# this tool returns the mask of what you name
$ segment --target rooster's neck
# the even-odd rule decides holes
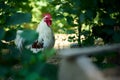
[[[43,19],[39,24],[36,30],[38,33],[43,33],[47,31],[51,31],[50,27],[48,27],[48,24],[47,26],[46,21],[45,23]]]

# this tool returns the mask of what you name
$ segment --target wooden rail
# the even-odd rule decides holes
[[[120,47],[120,44],[112,44],[114,45],[110,45],[100,46],[95,47],[79,48],[74,48],[61,50],[58,52],[62,59],[60,64],[59,73],[58,78],[59,76],[59,80],[107,80],[103,75],[99,69],[92,63],[91,59],[88,59],[90,58],[86,56],[89,55],[100,54],[102,53],[112,51],[119,51]]]

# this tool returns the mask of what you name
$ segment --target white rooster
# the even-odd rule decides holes
[[[43,18],[39,24],[36,30],[36,31],[38,34],[38,39],[36,41],[35,40],[33,44],[29,45],[26,46],[26,48],[31,50],[32,51],[34,52],[32,53],[38,53],[40,51],[47,49],[53,48],[55,41],[54,35],[52,30],[50,26],[51,26],[52,22],[52,18],[50,14],[45,14]],[[26,40],[22,37],[20,35],[23,31],[22,30],[18,30],[16,36],[15,40],[15,44],[17,47],[17,48],[21,50],[23,47],[23,45]]]

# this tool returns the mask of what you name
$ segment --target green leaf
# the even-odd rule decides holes
[[[112,68],[116,67],[116,65],[112,63],[101,63],[95,62],[96,66],[101,69],[105,69]]]
[[[87,18],[91,20],[96,17],[96,12],[92,10],[87,10],[86,13],[85,13]]]
[[[4,75],[8,72],[8,68],[5,67],[0,65],[0,78],[2,76],[6,76]]]
[[[67,30],[67,34],[71,34],[75,33],[75,30]]]
[[[56,52],[55,49],[51,49],[49,50],[44,50],[43,53],[43,55],[44,53],[47,59],[53,56],[55,53]]]
[[[65,17],[62,15],[58,15],[54,17],[57,19],[63,19]]]
[[[48,49],[50,50],[47,49],[45,50],[41,53],[40,51],[39,54],[37,56],[40,61],[44,62],[51,57],[54,56],[55,52],[56,52],[55,49]]]
[[[5,33],[4,29],[0,28],[0,40],[4,37]]]
[[[113,36],[113,39],[115,43],[120,43],[120,32],[115,32]]]
[[[32,60],[30,59],[32,58],[31,53],[32,55],[31,51],[24,49],[23,51],[24,55],[23,53],[21,56],[22,63],[26,65],[26,64],[31,63]]]
[[[68,39],[74,39],[76,37],[74,36],[69,36]]]
[[[57,80],[57,77],[58,73],[57,75],[58,71],[58,67],[56,65],[45,63],[42,68],[40,72],[40,75],[43,77],[47,78],[49,80]]]
[[[46,61],[46,57],[45,54],[42,53],[38,55],[38,57],[39,61],[44,62]]]
[[[90,46],[94,44],[94,40],[93,36],[88,36],[87,39],[83,40],[82,44],[85,46]]]
[[[12,30],[6,31],[6,33],[4,38],[6,41],[10,41],[15,39],[16,35],[16,30],[14,29],[10,29]]]
[[[82,9],[87,9],[94,8],[97,4],[97,0],[80,0],[81,4],[80,5]],[[89,6],[89,4],[90,4],[90,5]]]
[[[8,17],[7,17],[6,21],[6,25],[9,25],[7,26],[12,25],[21,24],[26,22],[30,22],[32,17],[30,13],[16,13],[12,15]]]
[[[86,36],[86,37],[90,35],[91,32],[88,30],[84,30],[79,34],[82,35]]]
[[[114,25],[115,24],[115,20],[108,17],[104,18],[102,20],[105,25]]]
[[[73,25],[73,18],[70,16],[65,17],[67,18],[67,22],[69,25]]]
[[[76,37],[74,36],[68,36],[68,41],[71,42],[75,42],[76,41]]]
[[[38,35],[38,34],[35,30],[31,30],[25,29],[27,30],[23,30],[22,34],[21,32],[21,37],[22,37],[27,41],[24,43],[28,44],[30,44],[33,43],[36,39],[37,41]]]
[[[39,74],[35,72],[33,72],[27,75],[25,80],[39,80]]]
[[[85,20],[85,14],[83,13],[81,13],[79,17],[80,23],[83,23]]]
[[[19,75],[24,76],[25,76],[29,73],[28,68],[24,68],[19,71]]]
[[[73,40],[72,39],[68,39],[68,42],[72,42]]]

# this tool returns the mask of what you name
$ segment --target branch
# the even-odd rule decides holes
[[[63,49],[58,52],[61,57],[64,58],[77,57],[77,56],[88,55],[101,54],[106,52],[115,51],[119,51],[120,47],[120,44],[112,44],[112,45],[98,46],[92,47],[78,48],[77,48]]]

